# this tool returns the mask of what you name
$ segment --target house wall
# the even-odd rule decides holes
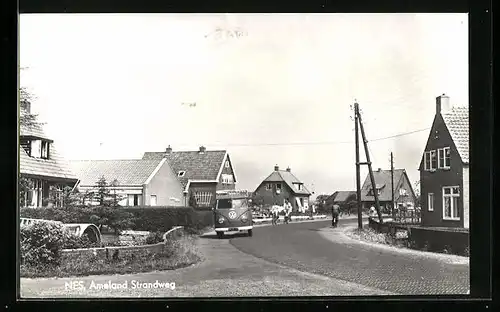
[[[161,167],[151,180],[148,185],[145,186],[144,195],[144,205],[151,205],[151,195],[156,195],[156,206],[184,206],[183,193],[183,189],[176,176],[176,175],[166,161]]]
[[[463,226],[465,228],[469,228],[469,203],[470,199],[469,194],[469,168],[468,166],[464,166],[463,171],[463,192],[462,190],[463,196]]]
[[[292,206],[293,211],[297,211],[299,207],[296,202],[296,198],[302,198],[304,203],[308,203],[309,207],[311,204],[309,201],[309,196],[305,195],[295,195],[285,182],[264,182],[263,184],[258,187],[254,194],[254,199],[261,200],[264,207],[269,207],[273,205],[284,205],[285,199],[289,200]],[[277,190],[277,183],[281,183],[281,189],[278,195]],[[272,188],[271,190],[267,190],[266,187],[267,184],[271,184]]]
[[[139,207],[140,206],[144,205],[144,187],[135,187],[119,186],[116,190],[110,189],[111,194],[115,191],[118,197],[122,198],[118,203],[119,206],[129,206],[128,199],[127,201],[128,195],[142,195],[142,202],[139,203]],[[98,189],[94,186],[83,185],[79,185],[78,188],[81,193],[90,192],[94,192]],[[86,199],[86,204],[97,205],[99,204],[96,202],[90,202],[90,199]]]
[[[406,203],[411,202],[415,207],[415,198],[412,191],[412,187],[410,182],[406,177],[404,173],[400,182],[395,189],[395,200],[396,204],[402,203]],[[400,190],[405,190],[407,195],[405,196],[401,196],[400,194]]]
[[[293,199],[293,194],[289,187],[287,186],[285,182],[264,182],[257,189],[254,194],[255,198],[262,199],[262,204],[265,206],[280,205],[281,207],[284,203],[285,198],[290,198],[293,207],[295,208],[295,199]],[[277,189],[276,184],[281,183],[281,190],[279,194],[277,194]],[[266,187],[267,184],[271,184],[272,188],[271,190],[267,190]]]
[[[37,208],[40,207],[49,207],[54,206],[50,203],[48,201],[50,197],[50,186],[60,185],[63,187],[67,186],[72,187],[75,185],[76,181],[72,180],[69,180],[61,178],[45,177],[29,175],[22,174],[22,177],[30,179],[33,181],[37,180],[41,181],[41,188],[39,192],[37,203],[33,207]],[[30,203],[26,203],[25,206],[31,206]],[[28,197],[26,194],[26,198]]]
[[[189,197],[197,192],[209,192],[212,194],[211,198],[210,205],[206,207],[197,207],[200,208],[210,208],[215,207],[215,203],[216,199],[215,199],[217,187],[217,183],[191,183],[189,189],[189,195],[187,199],[189,205]]]
[[[229,168],[226,168],[225,163],[223,164],[223,168],[221,174],[221,175],[219,178],[219,182],[217,185],[217,190],[234,190],[235,188],[235,183],[230,184],[226,184],[222,183],[223,180],[222,175],[225,174],[229,174],[233,176],[233,181],[235,181],[235,177],[233,168],[229,156],[227,157],[227,161],[229,161]]]
[[[422,165],[420,169],[420,176],[422,205],[422,225],[427,226],[454,227],[462,227],[464,222],[463,203],[463,197],[464,193],[463,186],[463,164],[456,148],[441,116],[437,115],[426,146],[425,151],[434,150],[438,148],[450,147],[450,170],[438,169],[435,172],[425,171]],[[456,221],[452,220],[443,220],[443,205],[442,186],[460,186],[459,208],[460,220]],[[432,212],[428,210],[428,193],[434,193],[434,208]]]

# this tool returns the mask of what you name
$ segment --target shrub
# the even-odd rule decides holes
[[[63,238],[61,249],[68,249],[89,248],[93,248],[100,247],[100,244],[96,242],[91,241],[88,237],[86,233],[80,237],[74,235],[66,231],[65,232]]]
[[[96,224],[99,228],[108,227],[117,232],[127,229],[157,232],[156,231],[166,232],[174,226],[182,226],[196,230],[200,230],[213,225],[213,212],[210,210],[198,210],[188,207],[98,207],[60,208],[44,208],[40,209],[26,208],[20,208],[20,216],[26,218],[42,219],[60,221],[64,223],[91,223]]]
[[[51,264],[58,264],[60,260],[60,251],[63,244],[63,236],[65,235],[62,224],[49,222],[41,222],[39,223],[34,223],[28,226],[22,227],[20,233],[21,257],[21,263],[26,265]]]
[[[156,231],[149,234],[146,238],[145,243],[149,245],[150,244],[156,244],[162,242],[163,242],[163,236],[164,234],[165,233]]]

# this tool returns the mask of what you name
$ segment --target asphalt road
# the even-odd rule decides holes
[[[325,238],[320,234],[320,230],[330,225],[329,221],[299,223],[284,225],[262,227],[254,229],[253,237],[245,237],[241,236],[230,238],[230,243],[239,250],[256,257],[302,271],[318,274],[345,281],[404,295],[433,294],[465,294],[469,289],[469,265],[462,263],[451,263],[435,258],[429,258],[374,247],[340,239],[343,227],[355,225],[357,221],[353,220],[340,220],[338,229],[332,230],[338,232],[331,234],[339,236],[339,240]]]

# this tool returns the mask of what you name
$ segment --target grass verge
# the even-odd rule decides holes
[[[97,275],[129,274],[145,272],[177,269],[194,264],[202,260],[202,256],[196,247],[196,241],[197,237],[193,235],[184,235],[176,240],[166,242],[166,248],[161,252],[153,252],[146,250],[123,255],[116,259],[100,259],[90,253],[84,255],[80,255],[65,259],[60,265],[41,265],[33,266],[21,265],[20,270],[20,276],[24,278],[53,277],[63,277]]]

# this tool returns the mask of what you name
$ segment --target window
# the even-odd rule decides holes
[[[45,141],[42,141],[41,144],[41,158],[45,159],[49,159],[49,142]]]
[[[178,177],[183,177],[185,175],[185,171],[179,171],[178,173]]]
[[[428,193],[428,211],[434,211],[434,194],[432,193]]]
[[[281,183],[277,183],[276,186],[277,190],[281,190],[282,186]]]
[[[210,206],[212,197],[212,193],[210,192],[196,192],[195,195],[196,204],[199,206]]]
[[[459,209],[459,202],[460,192],[459,187],[454,186],[452,187],[443,187],[443,219],[448,220],[460,220]]]
[[[157,196],[155,195],[150,195],[150,205],[152,206],[156,206],[157,204]]]
[[[399,195],[402,196],[407,196],[407,190],[402,188],[400,189],[399,190]]]
[[[272,190],[272,185],[273,184],[270,183],[266,184],[266,190]]]
[[[32,141],[31,142],[31,152],[30,156],[33,157],[40,158],[41,156],[41,141],[39,140],[34,140]]]
[[[31,141],[29,140],[22,140],[21,139],[20,144],[28,155],[29,156],[31,156]]]
[[[443,169],[449,169],[450,167],[450,149],[449,147],[445,147],[445,148],[438,149],[438,168]]]
[[[427,171],[432,171],[436,169],[437,167],[437,163],[436,150],[430,150],[432,151],[425,152],[424,155],[424,170]]]
[[[33,188],[29,191],[28,192],[26,200],[27,199],[26,203],[28,207],[41,207],[42,205],[42,181],[37,179],[32,179],[32,186]]]
[[[302,184],[298,183],[295,183],[295,186],[298,191],[301,191],[302,189]]]
[[[230,166],[229,160],[226,160],[225,163],[225,168],[229,168]]]
[[[234,180],[232,174],[222,174],[222,183],[225,184],[233,184]]]
[[[136,194],[129,194],[128,197],[128,206],[138,206],[142,204],[142,195]]]
[[[55,207],[63,207],[63,186],[58,184],[53,187],[55,201],[54,203]]]

